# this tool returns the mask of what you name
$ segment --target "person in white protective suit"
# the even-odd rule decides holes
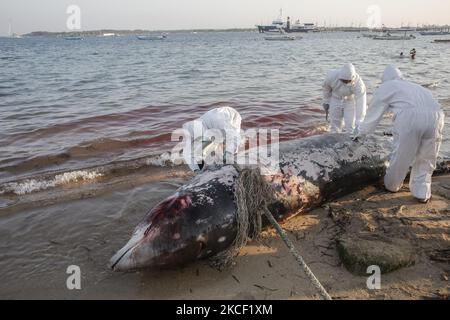
[[[373,132],[386,111],[391,111],[393,115],[394,135],[394,148],[384,180],[386,189],[392,192],[398,192],[402,186],[411,166],[410,185],[410,190],[413,196],[425,204],[431,197],[431,190],[432,174],[436,167],[437,158],[442,140],[444,121],[444,114],[439,103],[434,99],[430,91],[419,85],[404,80],[400,70],[392,66],[388,66],[384,72],[381,86],[375,91],[373,99],[370,105],[366,119],[360,128],[360,132],[354,139],[363,139],[365,135]]]
[[[233,161],[235,155],[238,151],[241,141],[241,125],[242,119],[238,111],[230,107],[220,107],[209,111],[198,119],[188,122],[182,126],[188,136],[186,148],[183,151],[183,156],[186,163],[192,171],[196,172],[202,170],[207,165],[213,163],[229,163]]]
[[[363,121],[366,114],[367,106],[366,87],[362,79],[356,72],[355,67],[351,64],[347,64],[340,69],[330,71],[325,80],[323,86],[323,106],[325,110],[330,116],[330,129],[331,133],[341,133],[344,127],[346,133],[353,134],[355,129],[358,130],[359,126]]]

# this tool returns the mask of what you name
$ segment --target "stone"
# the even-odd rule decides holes
[[[383,237],[375,234],[361,234],[353,235],[343,234],[337,241],[337,248],[340,259],[347,270],[356,275],[367,275],[367,268],[374,265],[380,267],[381,273],[385,274],[414,264],[414,249],[410,243],[403,239],[399,239]]]

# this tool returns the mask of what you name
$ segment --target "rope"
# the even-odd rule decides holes
[[[233,263],[233,259],[237,256],[241,248],[246,245],[249,239],[258,239],[262,229],[262,214],[264,214],[280,236],[292,254],[303,269],[306,274],[323,299],[327,300],[331,300],[330,296],[315,276],[293,244],[288,238],[285,232],[277,222],[267,207],[267,205],[276,201],[274,197],[275,192],[262,176],[259,169],[242,169],[235,164],[235,169],[239,172],[239,176],[235,184],[235,200],[237,208],[237,232],[236,237],[230,249],[217,255],[211,260],[211,264],[216,268],[223,269],[229,266]]]
[[[313,273],[286,234],[266,206],[270,203],[275,202],[274,195],[274,191],[262,176],[259,169],[246,169],[242,170],[239,166],[234,166],[239,173],[239,177],[235,187],[236,199],[238,210],[238,235],[235,242],[234,249],[239,249],[246,244],[249,237],[257,240],[262,229],[262,211],[268,219],[299,264],[301,266],[313,285],[318,291],[321,297],[325,300],[331,300],[330,296],[317,278]],[[239,225],[244,228],[240,230]]]
[[[287,235],[275,219],[269,210],[264,206],[263,211],[265,215],[269,221],[276,230],[288,248],[291,253],[303,269],[313,285],[318,291],[321,296],[323,300],[332,300],[331,297],[311,270],[306,263],[303,258],[297,250],[291,240],[287,236]]]

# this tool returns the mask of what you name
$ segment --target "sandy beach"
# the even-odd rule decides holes
[[[322,298],[275,230],[258,215],[264,206],[275,217],[333,300],[448,300],[450,288],[450,35],[448,19],[450,4],[434,0],[404,4],[380,0],[377,4],[328,1],[308,4],[289,0],[279,9],[279,3],[252,0],[220,2],[202,0],[185,7],[181,1],[152,1],[118,6],[102,0],[73,4],[45,2],[25,10],[12,0],[0,4],[0,123],[0,299],[65,300],[316,300]],[[386,187],[394,191],[408,171],[413,178],[415,196],[427,202],[429,180],[437,158],[431,201],[423,205],[411,195],[407,181],[398,194],[387,192],[380,178],[386,174]],[[212,257],[238,250],[231,267],[219,269],[213,266]],[[370,288],[369,266],[381,271],[380,288]],[[80,288],[70,287],[74,270],[78,272]],[[190,147],[203,162],[193,163],[188,155]],[[251,232],[261,234],[240,248]]]
[[[151,187],[136,180],[116,187],[108,194],[92,196],[87,194],[84,199],[73,200],[37,209],[23,210],[19,213],[2,215],[2,249],[5,254],[0,264],[2,285],[0,292],[1,298],[62,299],[319,299],[317,293],[273,229],[264,231],[261,241],[251,243],[242,249],[232,268],[220,271],[209,266],[208,261],[202,261],[178,270],[160,271],[142,271],[135,273],[114,273],[107,268],[108,259],[124,241],[149,204],[173,192],[177,184],[164,182],[152,183]],[[305,215],[296,216],[283,225],[313,271],[334,299],[447,299],[449,291],[448,279],[450,271],[448,258],[450,213],[450,175],[434,178],[433,200],[427,205],[416,203],[406,188],[397,194],[386,193],[381,186],[370,186],[361,191],[337,200]],[[371,243],[393,237],[400,251],[413,249],[412,265],[382,276],[380,290],[368,290],[366,285],[367,277],[352,274],[343,266],[336,247],[337,240],[346,235],[367,239],[368,233]],[[82,272],[82,289],[70,291],[66,287],[66,267],[71,264],[79,265]],[[22,219],[19,230],[12,228],[17,222]],[[111,212],[121,203],[122,210]],[[152,194],[153,200],[149,201],[148,194]],[[185,180],[178,178],[179,185]]]

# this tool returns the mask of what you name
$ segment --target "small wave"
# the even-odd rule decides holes
[[[144,168],[153,167],[169,167],[179,165],[183,163],[182,157],[168,152],[158,155],[145,157],[106,164],[88,168],[78,168],[74,171],[70,171],[57,173],[45,173],[20,180],[6,182],[0,186],[0,194],[9,194],[22,195],[54,188],[72,183],[93,181],[98,178],[107,178],[120,175],[125,176]]]
[[[5,184],[0,190],[0,194],[11,193],[18,195],[23,195],[38,191],[40,191],[71,183],[78,182],[93,180],[98,178],[103,177],[103,174],[96,171],[90,171],[82,170],[80,171],[66,172],[55,176],[52,180],[41,180],[31,179],[20,182],[14,182]]]
[[[434,81],[436,82],[422,84],[423,87],[430,89],[435,89],[439,87],[439,83],[438,81]]]

